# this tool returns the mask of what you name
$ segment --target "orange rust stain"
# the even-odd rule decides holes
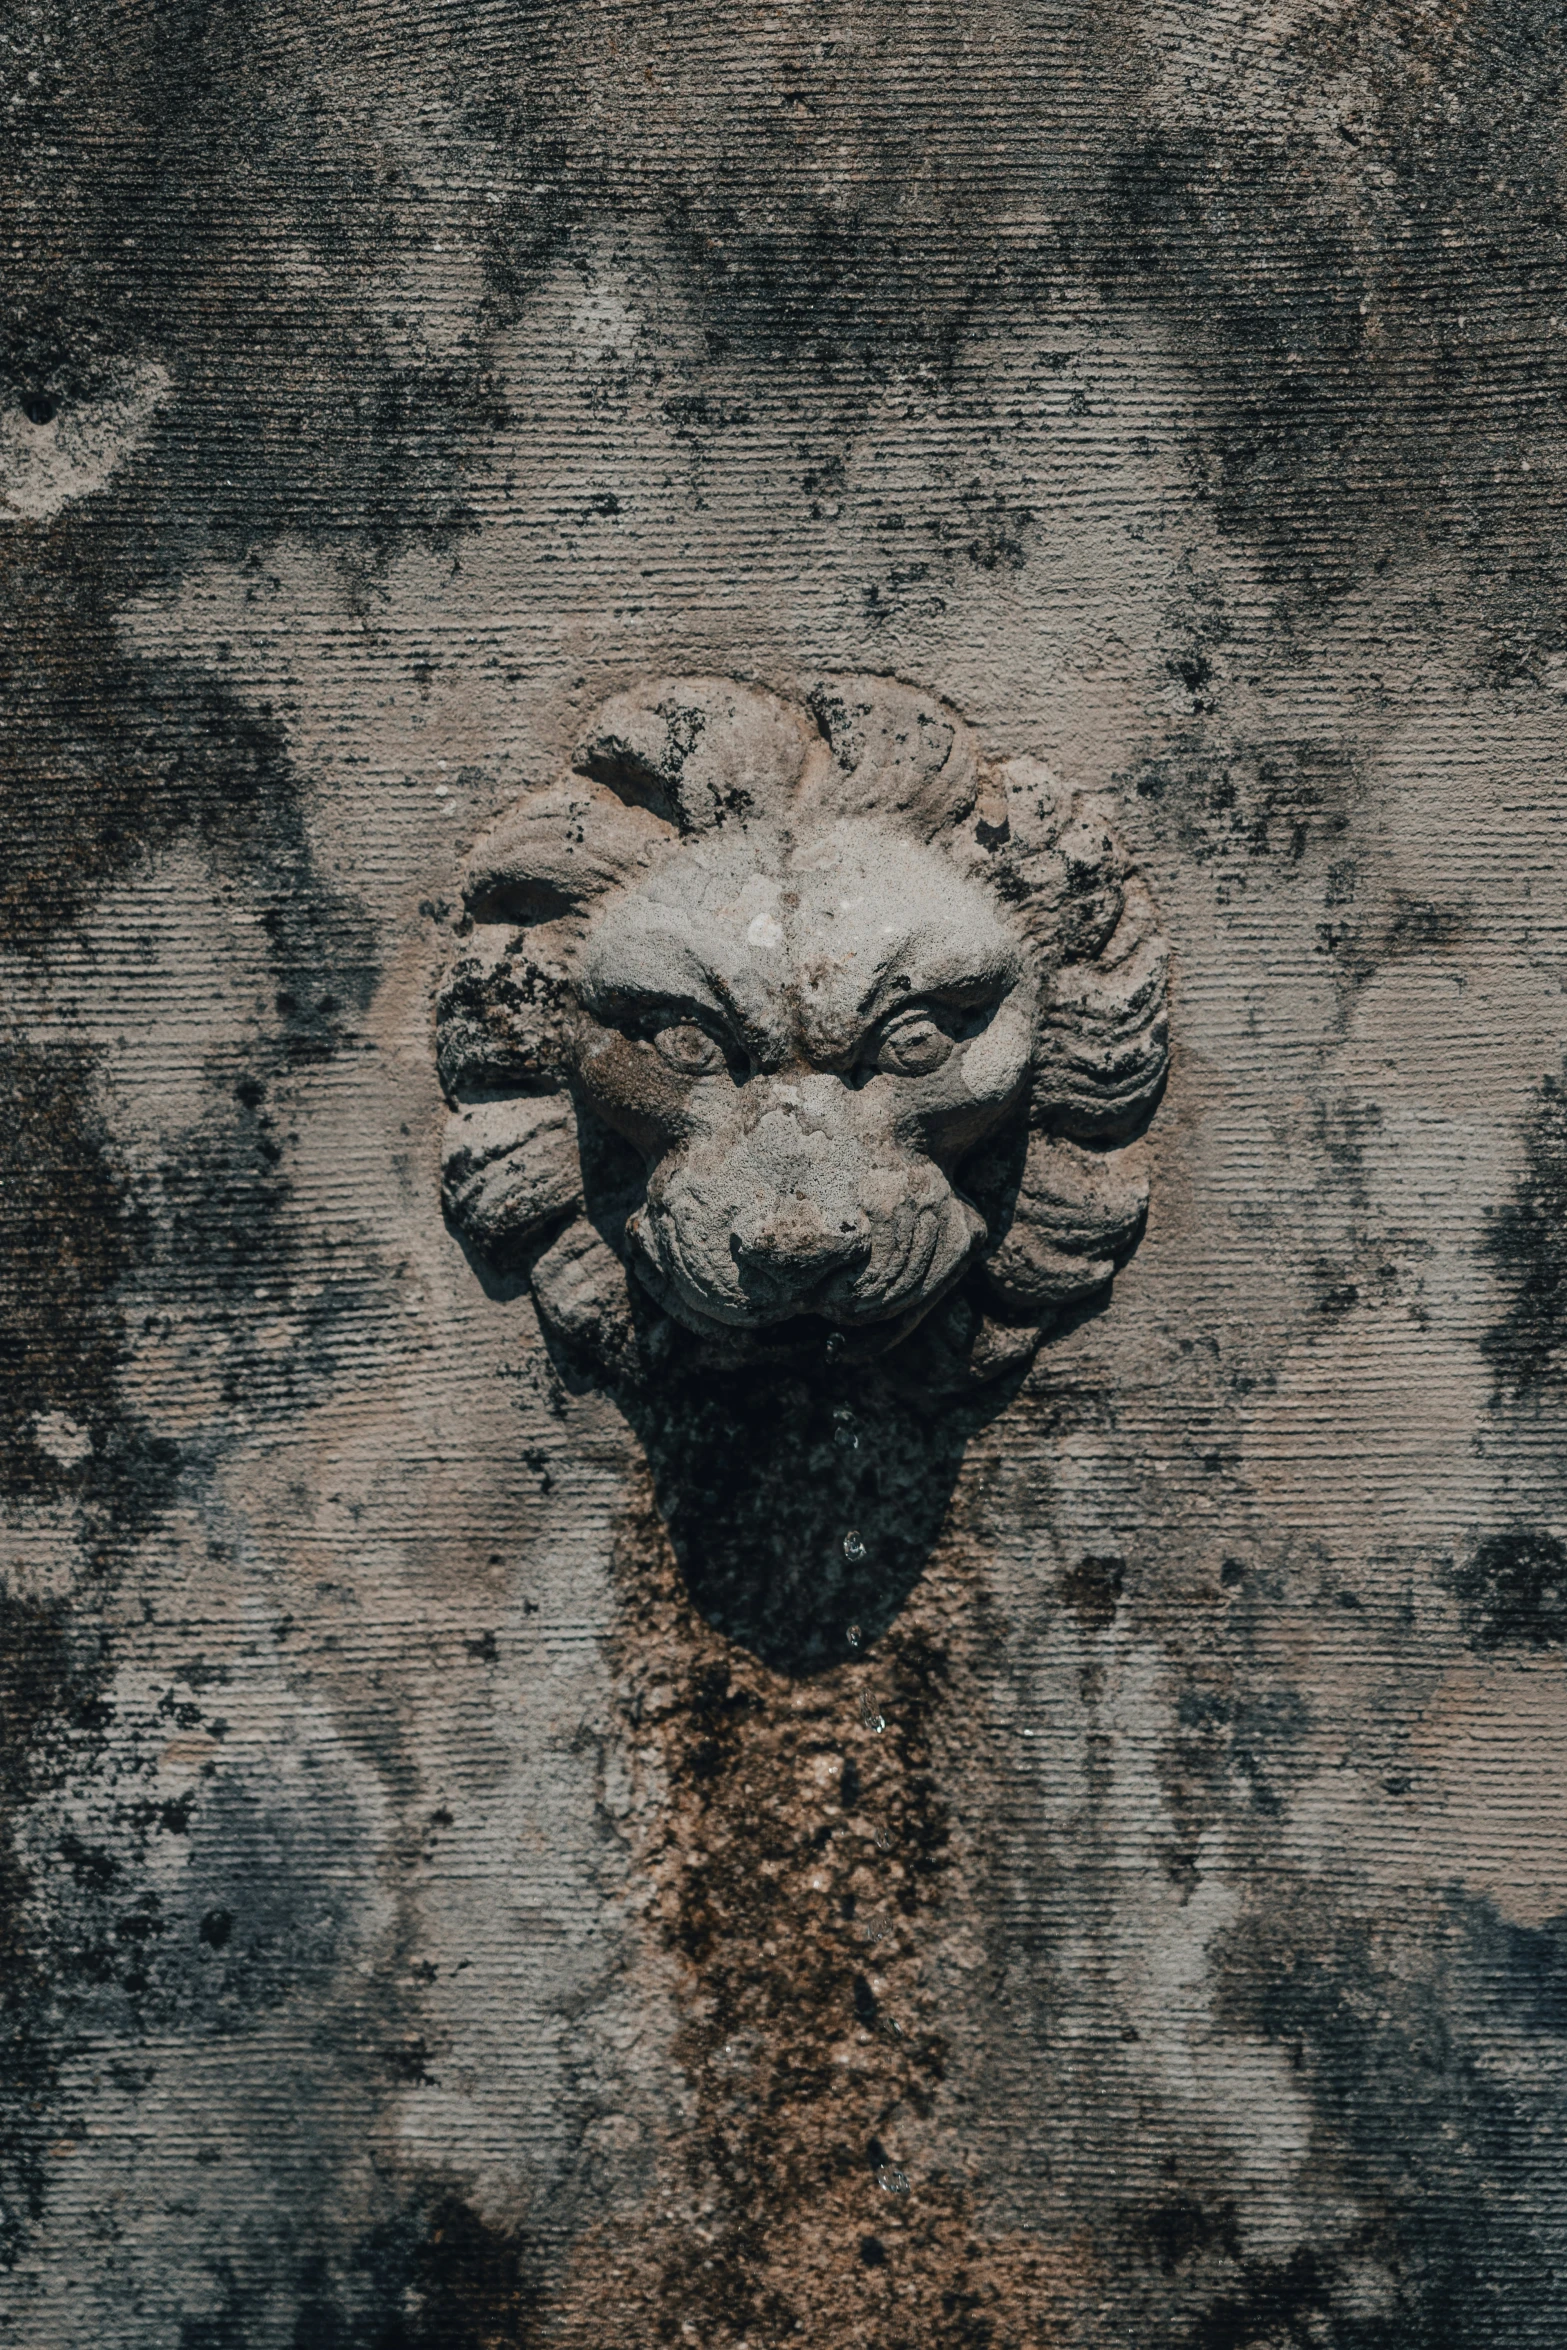
[[[652,1893],[649,1919],[685,2019],[676,2051],[694,2099],[653,2193],[629,2224],[598,2226],[579,2242],[549,2334],[570,2350],[637,2350],[662,2339],[730,2350],[789,2342],[852,2350],[1052,2350],[1093,2284],[1095,2266],[1081,2235],[988,2234],[967,2183],[949,2167],[923,2170],[917,2156],[941,2097],[949,2053],[922,1953],[968,1931],[964,1874],[943,1789],[937,1714],[951,1702],[948,1659],[911,1612],[874,1649],[806,1682],[773,1672],[709,1627],[689,1602],[657,1514],[644,1503],[627,1522],[621,1544],[620,1688],[632,1745],[648,1758],[630,1829]]]

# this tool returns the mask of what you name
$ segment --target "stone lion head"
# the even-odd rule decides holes
[[[438,1061],[452,1115],[442,1187],[447,1211],[480,1253],[499,1265],[526,1264],[545,1329],[622,1376],[692,1342],[715,1362],[886,1355],[937,1388],[991,1375],[1028,1354],[1061,1314],[1104,1290],[1141,1235],[1148,1193],[1137,1143],[1167,1070],[1166,951],[1153,906],[1099,800],[1069,790],[1030,757],[989,764],[957,714],[930,696],[885,678],[823,677],[796,699],[723,677],[665,679],[610,700],[590,723],[562,779],[526,794],[480,845],[465,877],[461,946],[438,999]]]

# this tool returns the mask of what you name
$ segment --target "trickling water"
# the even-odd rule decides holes
[[[866,1693],[862,1692],[859,1699],[859,1718],[864,1727],[876,1734],[881,1734],[886,1728],[885,1719],[875,1703]]]

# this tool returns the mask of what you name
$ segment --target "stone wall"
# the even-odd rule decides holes
[[[3,50],[7,256],[0,432],[5,737],[0,1868],[0,2337],[24,2350],[785,2350],[1556,2350],[1567,2330],[1567,1609],[1562,487],[1567,34],[1543,0],[638,4],[14,5]],[[593,710],[648,676],[716,671],[792,693],[822,669],[898,676],[961,710],[991,760],[1043,759],[1070,790],[1107,793],[1171,941],[1171,1078],[1151,1131],[1148,1232],[1097,1311],[1063,1317],[1029,1368],[934,1412],[836,1372],[618,1394],[539,1326],[524,1265],[496,1270],[442,1211],[434,1003],[462,930],[464,862],[525,787],[558,774]]]

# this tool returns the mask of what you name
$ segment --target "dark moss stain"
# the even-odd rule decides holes
[[[1158,809],[1185,855],[1198,864],[1219,863],[1231,890],[1245,889],[1248,867],[1265,860],[1271,872],[1299,873],[1303,884],[1342,870],[1342,846],[1350,824],[1356,785],[1353,757],[1340,746],[1304,740],[1233,744],[1192,729],[1180,733],[1125,773],[1122,786]],[[1182,684],[1206,692],[1212,672],[1207,651],[1183,655]]]
[[[1485,1536],[1450,1578],[1470,1636],[1483,1649],[1517,1645],[1538,1649],[1567,1644],[1567,1543],[1543,1529],[1517,1527]]]
[[[1195,2323],[1186,2337],[1182,2350],[1255,2350],[1262,2343],[1298,2350],[1317,2350],[1326,2338],[1322,2325],[1330,2310],[1326,2279],[1318,2258],[1304,2246],[1279,2265],[1255,2264],[1247,2277],[1245,2292],[1216,2299]]]
[[[1567,222],[1554,124],[1564,72],[1562,20],[1546,0],[1489,0],[1461,9],[1382,8],[1367,1],[1216,53],[1210,104],[1180,126],[1156,109],[1132,117],[1110,205],[1083,226],[1105,276],[1122,283],[1130,262],[1227,384],[1222,426],[1206,449],[1212,493],[1227,528],[1264,537],[1300,578],[1320,588],[1390,542],[1508,543],[1513,559],[1488,591],[1499,604],[1538,609],[1538,579],[1526,579],[1545,515],[1525,476],[1497,460],[1510,436],[1545,423],[1559,397],[1561,353],[1531,333],[1527,377],[1516,367],[1511,331],[1530,317],[1535,270],[1562,251]],[[1332,479],[1331,520],[1324,520],[1323,482]],[[1276,104],[1258,109],[1259,89],[1272,85]]]
[[[75,1787],[102,1815],[101,1834],[63,1833],[52,1865],[34,1855],[0,1884],[0,1932],[5,1952],[5,2256],[18,2259],[52,2169],[37,2147],[70,2134],[53,2102],[81,2040],[190,2025],[203,1960],[219,2030],[258,2012],[329,1955],[337,1925],[332,1901],[303,1917],[294,1886],[268,1885],[233,1854],[236,1889],[205,1903],[206,1936],[151,1887],[151,1854],[168,1837],[190,1842],[199,1889],[215,1812],[205,1787],[168,1799],[145,1788],[171,1728],[222,1736],[221,1702],[112,1726],[102,1701],[114,1660],[105,1626],[128,1563],[177,1494],[199,1498],[206,1468],[125,1404],[124,1375],[139,1349],[164,1347],[189,1319],[193,1280],[229,1323],[222,1401],[274,1405],[318,1385],[332,1370],[332,1323],[351,1280],[308,1283],[307,1344],[280,1366],[254,1340],[269,1311],[257,1276],[290,1281],[299,1236],[286,1240],[293,1072],[357,1045],[356,1018],[375,979],[364,919],[314,872],[276,730],[246,718],[222,691],[165,684],[118,653],[89,579],[113,578],[113,563],[60,569],[51,586],[22,595],[11,647],[21,653],[8,745],[4,917],[12,945],[36,950],[111,883],[181,836],[198,842],[221,889],[259,911],[276,978],[271,1022],[251,1047],[251,1061],[160,1164],[144,1153],[132,1170],[106,1131],[100,1067],[85,1048],[11,1040],[0,1091],[0,1471],[11,1496],[71,1513],[80,1580],[68,1614],[16,1605],[3,1658],[5,1844],[22,1810]]]
[[[1199,1883],[1198,1858],[1205,1833],[1225,1810],[1229,1762],[1228,1735],[1232,1711],[1231,1675],[1215,1664],[1196,1668],[1189,1664],[1177,1704],[1175,1725],[1165,1741],[1156,1764],[1171,1831],[1164,1841],[1160,1858],[1170,1882],[1188,1899]]]
[[[1171,2275],[1195,2256],[1217,2248],[1237,2263],[1240,2258],[1236,2207],[1232,2199],[1211,2206],[1188,2192],[1174,2192],[1158,2200],[1140,2218],[1140,2232],[1148,2249],[1165,2275]]]
[[[370,2228],[357,2243],[299,2256],[289,2282],[295,2311],[289,2350],[539,2350],[541,2291],[526,2239],[490,2225],[460,2197],[448,2192]],[[233,2271],[221,2265],[217,2278],[223,2302],[215,2314],[182,2322],[178,2350],[249,2350],[264,2334]]]
[[[39,935],[74,919],[105,883],[189,829],[204,841],[252,851],[286,810],[292,791],[276,728],[241,709],[218,682],[163,681],[125,652],[115,625],[114,596],[143,583],[146,570],[129,578],[96,564],[76,570],[34,539],[17,536],[0,548],[0,583],[14,615],[0,636],[8,724],[0,768],[3,779],[4,870],[0,877],[0,912],[13,939]]]
[[[43,2208],[48,2170],[44,2143],[54,2135],[48,2116],[69,2046],[59,2030],[57,1958],[30,1915],[31,1877],[17,1855],[14,1833],[20,1811],[43,1787],[60,1784],[91,1748],[103,1724],[101,1654],[92,1638],[70,1624],[65,1608],[0,1596],[0,2052],[0,2084],[8,2112],[0,2137],[0,2271],[11,2269],[22,2255]]]
[[[1567,1345],[1567,1085],[1548,1074],[1538,1088],[1523,1130],[1525,1165],[1510,1200],[1492,1211],[1482,1247],[1507,1297],[1506,1310],[1488,1329],[1482,1342],[1485,1356],[1503,1388],[1524,1394],[1561,1379]]]
[[[10,1492],[103,1484],[116,1412],[115,1383],[123,1336],[112,1293],[133,1252],[127,1185],[112,1161],[93,1099],[95,1072],[91,1054],[69,1046],[31,1047],[12,1041],[0,1077],[0,1469]],[[57,1412],[75,1428],[87,1462],[64,1466],[40,1439],[39,1420]]]
[[[1084,1554],[1063,1578],[1061,1588],[1063,1601],[1082,1629],[1091,1632],[1105,1630],[1114,1622],[1125,1581],[1125,1559],[1117,1554]]]
[[[490,2225],[454,2194],[436,2203],[414,2252],[407,2290],[407,2312],[389,2323],[375,2350],[530,2350],[544,2339],[540,2326],[541,2292],[524,2239]]]
[[[1359,2350],[1390,2342],[1402,2350],[1457,2350],[1518,2344],[1541,2350],[1558,2340],[1557,2305],[1538,2199],[1555,2158],[1537,2137],[1561,2094],[1561,2072],[1545,2041],[1536,2039],[1538,2077],[1496,2069],[1483,2054],[1498,2006],[1552,2032],[1559,1963],[1554,1939],[1500,1926],[1489,1906],[1451,1899],[1435,1914],[1424,1900],[1407,1915],[1385,1900],[1374,1918],[1341,1905],[1328,1887],[1303,1881],[1248,1900],[1245,1916],[1216,1953],[1220,2011],[1229,2022],[1258,2033],[1279,2047],[1308,2096],[1337,2180],[1355,2193],[1365,2217],[1347,2235],[1306,2246],[1264,2286],[1273,2291],[1292,2276],[1311,2285],[1298,2310],[1276,2309],[1275,2322],[1304,2325],[1308,2310],[1328,2313],[1319,2331],[1281,2336]],[[1381,2277],[1376,2317],[1354,2317],[1343,2305],[1337,2274],[1347,2261]],[[1212,2312],[1220,2343],[1273,2339],[1244,2303]],[[1520,2189],[1502,2208],[1476,2190],[1477,2176],[1511,2175]]]
[[[1353,1206],[1364,1209],[1370,1206],[1370,1187],[1366,1164],[1367,1145],[1378,1137],[1386,1121],[1379,1103],[1347,1094],[1315,1100],[1310,1111],[1315,1151],[1332,1181]]]
[[[966,542],[964,551],[971,565],[986,571],[1021,572],[1028,558],[1030,534],[1038,518],[1032,508],[1020,504],[1012,505],[998,492],[983,501],[977,493],[968,493],[962,500],[973,535]]]
[[[1286,1816],[1297,1786],[1316,1772],[1313,1704],[1273,1665],[1260,1665],[1253,1648],[1260,1627],[1282,1601],[1277,1573],[1260,1572],[1255,1563],[1231,1555],[1220,1562],[1210,1591],[1217,1606],[1206,1604],[1202,1586],[1190,1587],[1174,1609],[1156,1589],[1143,1597],[1134,1622],[1151,1614],[1171,1646],[1177,1677],[1169,1723],[1158,1745],[1155,1763],[1168,1827],[1158,1846],[1164,1871],[1185,1902],[1203,1880],[1203,1844],[1216,1828],[1245,1844],[1274,1832],[1270,1824]]]
[[[0,1454],[10,1479],[112,1498],[124,1533],[128,1489],[156,1507],[177,1469],[170,1445],[149,1440],[119,1413],[114,1382],[127,1349],[164,1338],[186,1311],[192,1263],[228,1297],[242,1342],[228,1357],[225,1400],[234,1404],[258,1377],[271,1391],[327,1375],[343,1284],[309,1283],[309,1340],[279,1366],[242,1341],[266,1315],[254,1293],[258,1266],[287,1278],[284,1207],[290,1191],[290,1092],[298,1071],[362,1046],[356,1022],[376,982],[376,951],[362,911],[320,875],[309,851],[280,730],[213,683],[166,677],[124,655],[114,631],[107,592],[127,582],[112,564],[54,566],[48,578],[23,578],[34,539],[11,542],[17,610],[5,657],[14,664],[5,756],[3,917],[13,941],[35,948],[87,910],[101,891],[183,837],[201,845],[220,896],[259,917],[273,974],[271,1014],[226,1101],[216,1088],[205,1117],[160,1166],[143,1161],[134,1177],[113,1160],[96,1106],[94,1061],[81,1048],[15,1048],[8,1059],[2,1156],[13,1158],[0,1207],[7,1244],[0,1270]],[[34,1438],[38,1414],[59,1410],[92,1441],[81,1463],[62,1470]],[[133,1331],[121,1326],[130,1275],[152,1309]]]
[[[1472,928],[1472,910],[1466,907],[1450,906],[1397,894],[1382,945],[1382,958],[1389,960],[1444,954],[1461,943]]]

